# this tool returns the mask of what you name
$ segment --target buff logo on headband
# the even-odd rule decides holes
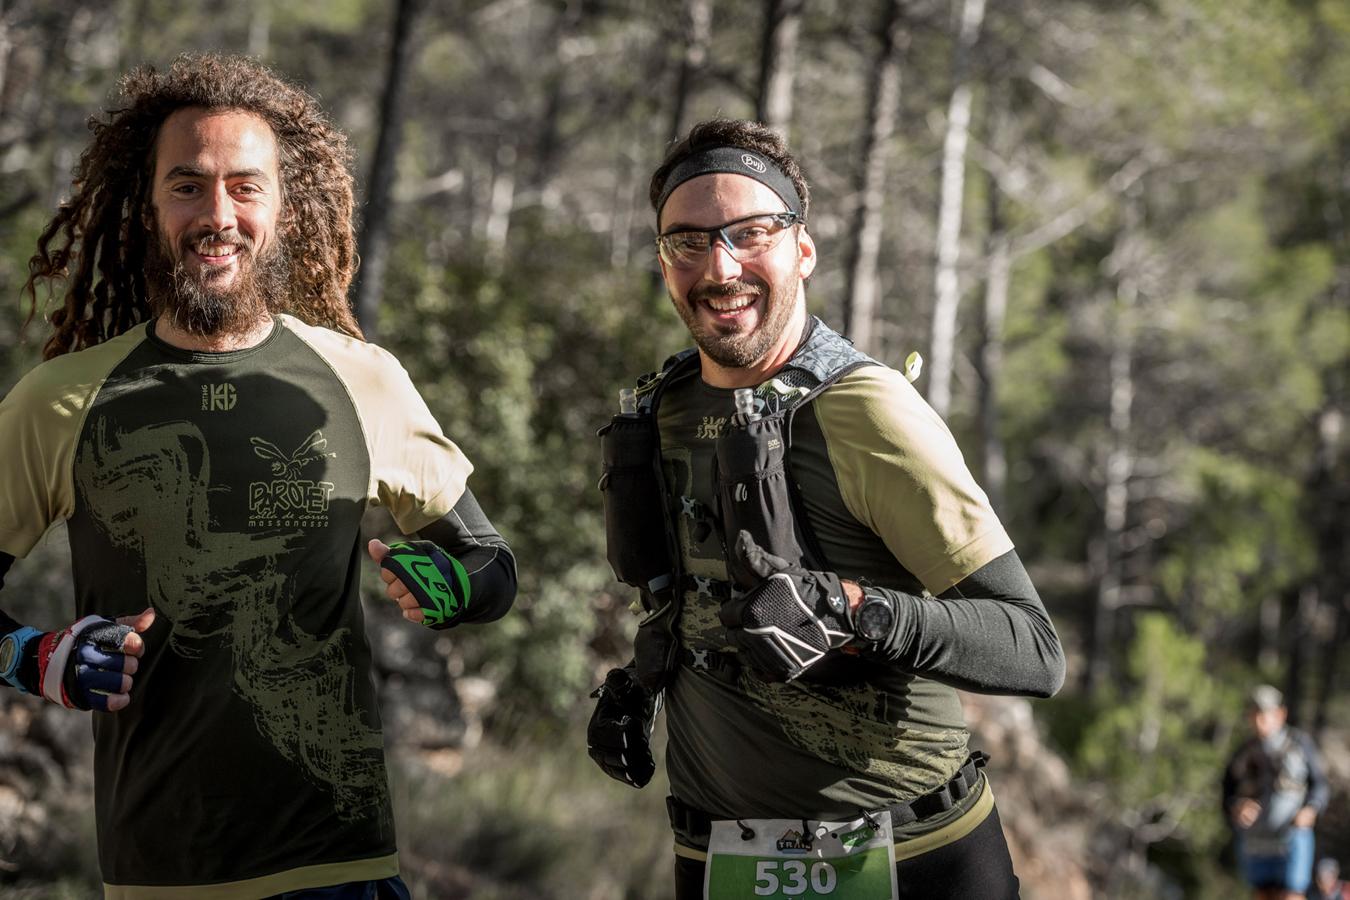
[[[688,180],[707,174],[739,174],[756,180],[768,187],[784,201],[789,211],[800,215],[802,206],[800,198],[791,180],[773,161],[739,147],[716,147],[698,151],[675,166],[668,176],[657,205],[658,220],[666,202],[675,189]]]

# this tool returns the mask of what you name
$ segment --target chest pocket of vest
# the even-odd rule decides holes
[[[603,497],[608,559],[618,581],[647,590],[653,580],[672,573],[672,569],[664,521],[660,482],[657,473],[657,438],[652,415],[618,415],[599,432],[602,447],[603,471],[599,484]]]
[[[790,563],[801,565],[805,562],[803,546],[794,518],[791,491],[786,463],[785,416],[780,412],[743,425],[730,424],[716,442],[716,484],[722,533],[725,541],[728,572],[734,582],[743,589],[753,588],[761,580],[747,569],[735,551],[738,531],[746,530],[762,548]]]

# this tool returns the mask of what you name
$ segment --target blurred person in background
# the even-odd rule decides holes
[[[1225,771],[1222,786],[1224,811],[1235,832],[1237,854],[1243,876],[1252,887],[1258,900],[1297,900],[1304,897],[1311,880],[1314,851],[1313,825],[1328,803],[1329,789],[1316,748],[1309,736],[1287,724],[1287,711],[1279,689],[1262,684],[1251,691],[1246,714],[1252,734],[1233,754]]]
[[[1340,879],[1340,867],[1338,861],[1332,858],[1322,858],[1315,867],[1313,883],[1308,895],[1309,900],[1350,900],[1350,884]]]
[[[602,435],[609,558],[620,580],[641,588],[646,614],[639,626],[633,665],[608,673],[588,733],[589,752],[609,776],[641,788],[655,771],[648,743],[655,713],[664,704],[668,737],[669,813],[675,837],[675,897],[819,896],[1000,899],[1018,896],[1018,884],[979,752],[972,752],[957,690],[1049,697],[1064,680],[1064,661],[1058,637],[1010,540],[944,424],[901,373],[868,358],[806,310],[805,287],[818,258],[807,224],[809,189],[796,161],[776,132],[754,121],[714,120],[700,124],[670,151],[650,182],[660,264],[669,296],[696,344],[640,383]]]
[[[369,552],[405,619],[438,628],[499,618],[515,598],[515,561],[466,486],[472,466],[440,428],[397,360],[361,338],[346,296],[355,265],[352,182],[346,137],[329,123],[312,97],[255,62],[234,56],[182,56],[165,72],[141,67],[122,78],[120,105],[95,121],[71,191],[39,238],[27,286],[36,314],[40,284],[60,295],[43,361],[0,402],[0,576],[59,520],[67,524],[74,571],[73,625],[65,608],[30,626],[0,612],[0,681],[11,689],[93,714],[97,850],[107,898],[264,897],[302,892],[305,898],[408,897],[399,869],[371,659],[360,602],[361,557]],[[423,540],[361,546],[361,516],[374,504],[386,507],[401,530]]]

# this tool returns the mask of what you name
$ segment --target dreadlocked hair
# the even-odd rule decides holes
[[[346,295],[357,264],[352,220],[354,207],[351,156],[346,136],[328,121],[313,97],[254,60],[230,55],[183,54],[164,72],[147,65],[130,71],[119,80],[120,107],[88,121],[93,137],[74,170],[73,191],[41,233],[25,286],[30,302],[29,321],[38,313],[38,284],[45,283],[48,301],[57,294],[57,282],[64,282],[63,303],[48,316],[55,331],[43,346],[44,359],[87,348],[119,335],[153,315],[143,267],[149,242],[156,239],[150,202],[156,141],[162,124],[176,110],[191,107],[249,112],[268,122],[277,142],[282,201],[277,237],[291,259],[289,295],[276,307],[307,322],[363,338]]]

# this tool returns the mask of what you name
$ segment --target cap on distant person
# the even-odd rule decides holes
[[[1319,878],[1324,880],[1328,879],[1333,880],[1339,876],[1340,870],[1340,866],[1336,859],[1327,857],[1321,860],[1317,863],[1316,872]]]
[[[1264,711],[1276,710],[1284,706],[1281,692],[1276,688],[1270,685],[1260,685],[1252,690],[1249,699],[1249,704],[1251,708]]]

